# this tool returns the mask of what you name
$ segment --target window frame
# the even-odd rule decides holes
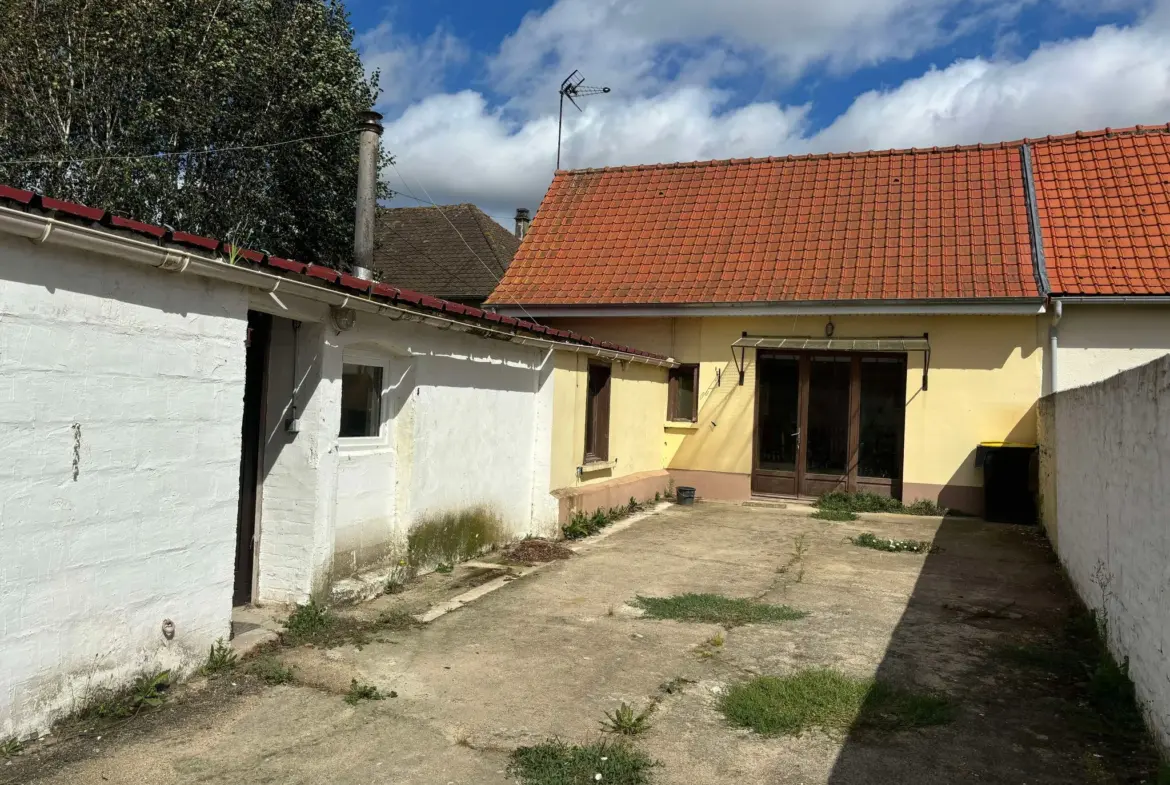
[[[342,400],[339,388],[338,405],[338,449],[343,452],[362,452],[383,449],[389,446],[388,403],[389,358],[375,353],[358,351],[342,350],[342,373],[339,379],[339,384],[344,384],[344,365],[352,365],[381,368],[382,375],[382,387],[379,398],[378,435],[374,436],[354,437],[340,436],[340,424]]]
[[[590,361],[586,369],[586,387],[585,394],[586,402],[583,465],[609,462],[610,415],[612,396],[613,364]],[[607,374],[605,383],[596,396],[592,389],[592,378],[595,371],[604,370]]]
[[[696,363],[681,363],[678,368],[671,368],[668,372],[668,397],[667,422],[681,422],[694,423],[698,421],[700,364]],[[679,403],[678,399],[679,387],[679,377],[684,375],[689,370],[692,375],[693,394],[691,412],[687,413],[679,412]]]

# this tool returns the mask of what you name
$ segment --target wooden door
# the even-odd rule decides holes
[[[248,311],[248,324],[240,472],[240,481],[233,600],[233,606],[252,602],[255,554],[255,538],[263,453],[263,426],[265,411],[266,376],[272,317],[266,314]]]
[[[802,357],[790,354],[777,354],[760,351],[757,355],[757,380],[752,491],[756,493],[794,495],[798,494],[802,452],[801,425],[803,411],[802,378]]]

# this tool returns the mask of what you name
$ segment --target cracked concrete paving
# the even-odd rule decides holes
[[[997,643],[1041,634],[1068,603],[1046,544],[1030,530],[965,521],[889,517],[840,525],[811,520],[804,511],[713,504],[671,508],[586,547],[571,560],[550,565],[425,626],[359,648],[293,649],[280,656],[295,668],[298,684],[259,690],[144,733],[113,739],[79,761],[38,770],[46,783],[338,783],[504,783],[509,751],[554,736],[570,740],[596,739],[602,714],[624,701],[639,708],[660,697],[650,730],[636,742],[662,763],[653,780],[661,785],[767,783],[1088,782],[1081,741],[1053,707],[1020,706],[1004,697],[987,652]],[[945,691],[960,703],[953,725],[874,739],[855,733],[807,733],[803,737],[767,739],[727,726],[716,708],[727,684],[760,673],[782,674],[813,664]],[[725,630],[725,644],[710,659],[697,656],[695,649],[721,629],[714,625],[643,620],[626,603],[637,595],[662,595],[709,592],[788,604],[812,614],[803,620]],[[928,556],[883,553],[852,547],[844,538],[862,532],[935,539],[943,550]],[[947,601],[994,607],[1011,602],[1016,620],[957,621]],[[339,698],[353,678],[399,697],[350,707]],[[659,685],[676,677],[694,681],[678,694],[664,695]]]

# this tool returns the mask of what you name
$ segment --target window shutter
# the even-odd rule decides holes
[[[595,421],[597,429],[596,448],[597,457],[603,461],[609,460],[610,405],[612,374],[607,368],[604,383],[596,399],[597,403],[597,410]]]

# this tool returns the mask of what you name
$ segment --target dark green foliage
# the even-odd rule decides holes
[[[938,694],[912,692],[870,679],[853,679],[830,669],[813,668],[785,677],[764,676],[734,686],[722,697],[721,708],[728,720],[736,725],[749,728],[763,735],[797,735],[812,728],[844,730],[854,726],[890,731],[944,724],[953,719],[954,711],[948,699]]]
[[[932,549],[931,541],[922,541],[911,539],[880,538],[871,532],[867,532],[854,537],[850,537],[849,541],[856,546],[889,552],[929,553]]]
[[[854,512],[876,512],[901,513],[915,515],[942,516],[947,514],[947,509],[939,506],[934,502],[927,500],[918,500],[909,505],[905,505],[899,500],[873,493],[833,491],[820,496],[815,505],[821,510],[832,510]]]
[[[663,598],[637,596],[633,604],[643,609],[645,618],[662,619],[672,619],[682,621],[719,624],[728,627],[754,623],[771,623],[801,619],[809,614],[784,605],[773,605],[740,598],[730,598],[719,595],[689,593]]]
[[[582,511],[573,511],[570,522],[562,527],[562,533],[565,539],[573,540],[587,537],[597,533],[607,526],[641,510],[643,505],[638,502],[635,498],[631,497],[627,505],[608,508],[598,508],[591,514],[587,515]],[[654,501],[658,501],[657,493]]]
[[[16,737],[11,737],[0,742],[0,759],[6,760],[19,754],[23,749],[23,745]]]
[[[345,267],[351,257],[358,152],[356,133],[256,150],[232,150],[210,155],[156,157],[154,153],[250,146],[352,130],[359,112],[371,108],[380,92],[377,75],[368,78],[353,43],[354,34],[341,0],[151,0],[14,2],[0,3],[0,96],[0,161],[55,161],[0,165],[0,182],[35,190],[288,257]]]
[[[631,496],[627,506],[627,511],[632,514],[640,510],[641,506],[639,502],[634,498],[636,497]]]
[[[649,785],[651,771],[659,764],[624,740],[603,740],[590,744],[578,746],[553,739],[539,745],[517,748],[511,755],[507,770],[509,776],[516,778],[521,785],[584,785],[600,781],[603,785]],[[598,773],[602,776],[599,781],[595,778]]]
[[[465,510],[449,512],[425,518],[413,528],[408,536],[408,562],[418,569],[436,565],[449,565],[472,558],[502,542],[504,538],[501,520],[487,507],[473,507]]]

